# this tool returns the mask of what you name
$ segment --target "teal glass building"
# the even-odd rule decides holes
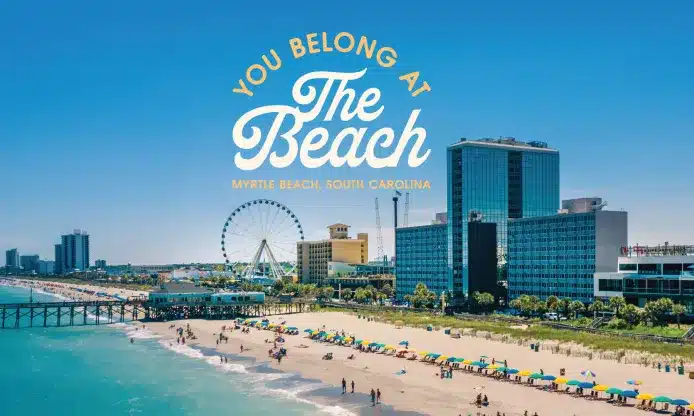
[[[560,204],[559,185],[559,152],[542,142],[521,142],[511,138],[463,140],[447,148],[448,178],[447,196],[448,204],[447,246],[448,280],[452,293],[467,296],[470,291],[468,225],[472,218],[482,217],[482,222],[496,222],[497,244],[497,259],[500,266],[505,265],[507,250],[507,225],[509,219],[551,215],[556,214]]]
[[[400,228],[396,228],[396,264],[395,268],[396,280],[395,288],[397,298],[402,300],[405,295],[413,293],[416,286],[419,282],[424,283],[428,289],[439,295],[451,287],[450,277],[447,270],[447,224],[433,224],[431,225]]]
[[[627,244],[627,213],[614,211],[595,211],[582,213],[567,214],[511,220],[508,224],[508,287],[509,299],[513,299],[525,294],[545,299],[549,296],[566,297],[586,303],[592,302],[594,298],[594,273],[616,271],[621,248]]]

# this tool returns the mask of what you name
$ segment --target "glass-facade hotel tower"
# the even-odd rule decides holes
[[[468,222],[471,214],[482,214],[482,222],[492,222],[497,224],[497,257],[500,264],[505,263],[507,244],[507,224],[509,218],[521,218],[552,215],[556,214],[560,205],[559,183],[559,152],[542,142],[521,142],[511,138],[462,140],[447,148],[448,180],[447,192],[448,230],[448,284],[453,293],[468,296],[469,283],[468,266]]]

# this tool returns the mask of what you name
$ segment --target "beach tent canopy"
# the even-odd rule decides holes
[[[623,392],[621,389],[613,387],[612,387],[606,390],[607,395],[608,394],[611,394],[622,395],[622,391]]]

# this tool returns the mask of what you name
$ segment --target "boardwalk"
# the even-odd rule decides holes
[[[312,311],[315,305],[308,303],[280,303],[224,305],[184,305],[154,306],[142,301],[77,301],[69,302],[25,303],[0,304],[0,324],[2,329],[15,329],[37,327],[58,327],[120,323],[132,321],[162,321],[178,319],[232,319],[238,317],[256,317],[297,313]]]

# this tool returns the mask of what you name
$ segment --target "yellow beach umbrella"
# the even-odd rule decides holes
[[[496,364],[493,364],[491,365],[485,368],[488,368],[486,369],[494,370],[500,368],[500,366]]]
[[[370,341],[362,341],[362,343],[361,344],[365,346],[367,346],[372,342]]]
[[[642,393],[636,396],[637,401],[638,400],[651,400],[655,397],[651,394],[646,393]]]
[[[330,334],[326,336],[326,339],[331,339],[335,337],[335,334]]]
[[[528,370],[523,370],[518,373],[519,376],[528,376],[532,374],[532,372]]]
[[[388,345],[384,347],[384,350],[394,350],[397,348],[392,345]]]
[[[424,356],[429,354],[429,352],[427,351],[422,351],[417,354]]]
[[[314,331],[310,334],[313,335],[317,335],[321,332],[318,331]]]
[[[606,385],[605,385],[600,384],[593,387],[592,390],[596,391],[601,392],[605,391],[609,389],[610,388]]]
[[[473,361],[469,359],[467,359],[463,361],[464,366],[465,365],[469,365],[472,364]]]
[[[277,324],[272,323],[268,325],[268,328],[272,328],[277,326]]]
[[[448,359],[448,356],[441,356],[437,358],[436,361],[444,361]]]
[[[690,409],[694,409],[694,404],[690,405],[688,405],[687,408]]]
[[[564,384],[568,382],[568,379],[564,378],[557,378],[556,380],[555,378],[555,383],[558,384]]]
[[[347,337],[343,339],[345,340],[343,341],[348,342],[350,342],[354,339],[351,337]]]

